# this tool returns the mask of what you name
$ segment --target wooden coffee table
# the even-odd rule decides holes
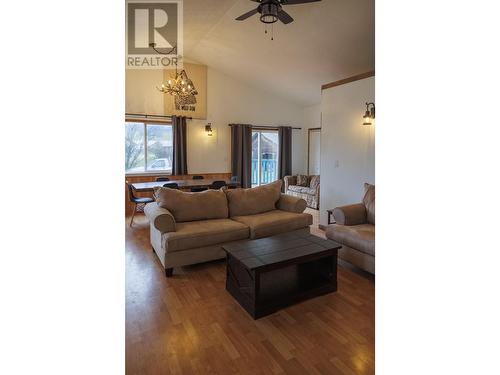
[[[301,230],[255,240],[248,240],[233,242],[222,246],[227,254],[227,268],[226,289],[255,320],[292,304],[317,296],[337,291],[337,252],[342,247],[338,243],[315,236]]]

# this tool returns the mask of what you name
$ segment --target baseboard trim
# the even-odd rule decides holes
[[[328,226],[322,225],[324,224],[319,224],[318,226],[320,230],[321,230],[325,231],[327,227]]]

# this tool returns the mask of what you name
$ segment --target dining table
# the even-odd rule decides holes
[[[209,188],[213,182],[218,181],[225,181],[227,186],[230,188],[235,188],[240,187],[240,183],[232,181],[228,179],[185,179],[181,180],[159,181],[143,182],[139,182],[131,184],[134,190],[138,192],[153,192],[155,187],[160,187],[168,183],[177,183],[180,189],[205,188]]]

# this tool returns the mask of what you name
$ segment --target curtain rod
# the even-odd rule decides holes
[[[283,126],[276,126],[258,125],[249,125],[253,128],[262,128],[277,129]],[[297,127],[290,127],[294,130],[300,130],[303,128]],[[230,127],[238,124],[228,124]]]
[[[170,119],[173,117],[170,115],[158,115],[144,114],[126,113],[125,112],[125,116],[137,117],[144,118],[152,118],[150,119],[161,118]],[[190,117],[186,117],[186,119],[192,120],[194,118]]]

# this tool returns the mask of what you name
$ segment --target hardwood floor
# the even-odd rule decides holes
[[[126,227],[126,374],[173,374],[374,374],[375,336],[374,318],[375,282],[340,266],[338,272],[338,292],[312,299],[285,309],[261,319],[254,321],[225,290],[225,267],[224,260],[175,269],[173,278],[165,278],[161,264],[149,245],[149,225],[143,215],[136,215],[133,228]]]

